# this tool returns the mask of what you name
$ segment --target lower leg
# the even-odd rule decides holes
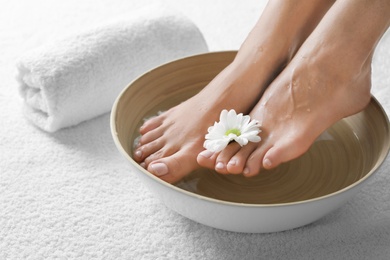
[[[390,24],[390,2],[385,0],[369,1],[347,1],[337,1],[315,30],[305,42],[287,67],[269,87],[250,115],[262,123],[263,135],[263,141],[259,144],[250,144],[241,149],[226,152],[228,159],[224,158],[224,151],[219,155],[226,163],[235,162],[227,170],[233,173],[243,172],[250,176],[257,174],[261,167],[272,168],[297,157],[307,150],[317,137],[325,130],[338,120],[361,111],[368,103],[370,99],[371,71],[371,60],[376,45]]]

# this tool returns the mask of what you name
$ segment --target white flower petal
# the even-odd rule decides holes
[[[227,137],[225,134],[225,137],[230,141],[228,142],[235,140],[236,137],[237,139],[237,135],[236,135],[232,133],[230,133]]]
[[[251,135],[249,136],[244,137],[249,141],[252,142],[259,142],[261,141],[261,137],[257,135]]]
[[[215,122],[214,124],[215,125],[208,128],[208,134],[206,134],[206,139],[217,139],[224,135],[226,131],[224,125],[220,123]]]
[[[252,130],[254,131],[246,132],[240,136],[242,136],[242,137],[247,139],[252,142],[257,142],[261,140],[261,137],[258,135],[260,131],[256,130]]]
[[[243,128],[247,125],[249,124],[250,120],[250,116],[246,115],[247,116],[243,116],[242,123],[241,124],[241,128]]]
[[[236,128],[237,124],[237,116],[236,112],[232,109],[228,112],[227,117],[227,128],[230,129]]]
[[[214,152],[218,152],[224,149],[231,141],[235,141],[242,146],[246,145],[249,142],[259,142],[261,139],[258,134],[261,132],[259,122],[256,120],[250,120],[250,116],[246,115],[245,116],[241,113],[237,114],[235,110],[232,109],[228,111],[226,110],[221,111],[220,118],[220,122],[215,122],[213,126],[208,128],[208,132],[205,137],[204,147],[208,150]],[[227,131],[230,134],[226,135]]]
[[[247,144],[248,143],[248,139],[245,138],[241,136],[237,137],[234,139],[240,146],[243,146]]]
[[[236,118],[234,126],[232,126],[232,128],[239,129],[241,129],[243,118],[244,117],[242,113],[241,113],[237,115],[236,114]]]
[[[225,124],[226,124],[227,120],[228,111],[226,109],[222,110],[222,111],[220,115],[220,123]]]
[[[242,129],[244,133],[245,132],[256,130],[260,132],[259,126],[260,128],[258,121],[256,120],[254,120],[252,121],[244,126],[243,127]]]
[[[206,140],[204,143],[204,148],[212,152],[219,152],[221,151],[228,145],[229,141],[225,139],[220,139],[216,140]]]

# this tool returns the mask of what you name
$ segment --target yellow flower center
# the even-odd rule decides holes
[[[238,129],[233,128],[235,129],[230,129],[225,132],[225,135],[228,136],[230,134],[235,134],[236,136],[240,136],[241,134],[240,130]]]

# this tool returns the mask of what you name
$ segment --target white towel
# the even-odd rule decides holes
[[[207,52],[207,45],[201,33],[191,20],[173,10],[159,6],[149,6],[133,13],[122,19],[54,41],[24,54],[17,65],[18,72],[17,77],[20,93],[24,100],[24,112],[27,118],[36,125],[46,131],[53,132],[65,127],[72,126],[110,111],[113,102],[122,89],[136,77],[158,65],[182,57],[200,53]]]

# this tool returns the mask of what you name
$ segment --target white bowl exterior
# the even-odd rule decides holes
[[[201,196],[181,189],[165,182],[148,172],[138,165],[122,147],[117,135],[115,119],[116,111],[120,95],[115,103],[111,115],[111,130],[116,146],[129,163],[132,169],[144,182],[151,191],[168,207],[180,214],[188,218],[205,225],[220,229],[237,232],[256,233],[264,233],[282,231],[295,228],[306,225],[315,221],[335,210],[344,204],[359,191],[366,181],[372,177],[377,169],[382,163],[387,153],[381,155],[373,169],[367,175],[357,182],[337,192],[317,198],[300,202],[268,205],[255,205],[226,202]]]
[[[206,198],[195,194],[189,194],[170,184],[165,183],[148,173],[142,173],[138,167],[130,163],[131,167],[143,181],[154,195],[164,203],[168,207],[181,215],[199,223],[212,227],[228,231],[248,233],[266,233],[283,231],[303,226],[311,223],[323,217],[343,205],[360,190],[362,183],[350,188],[329,196],[298,203],[274,205],[243,205],[236,203],[224,202]]]

